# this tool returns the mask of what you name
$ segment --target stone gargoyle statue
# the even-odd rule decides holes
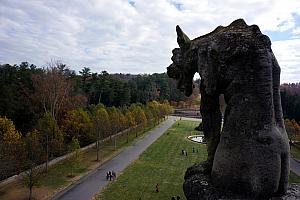
[[[192,94],[194,73],[199,72],[201,79],[200,89],[201,97],[201,104],[200,108],[204,135],[207,141],[207,147],[208,157],[206,162],[194,165],[188,169],[185,175],[184,191],[187,199],[201,199],[205,191],[201,191],[201,178],[203,174],[207,175],[216,192],[223,195],[230,194],[237,194],[239,198],[250,198],[261,199],[284,195],[288,187],[289,164],[289,144],[283,121],[279,87],[280,83],[280,68],[272,51],[270,39],[262,33],[257,25],[248,26],[243,19],[238,19],[226,27],[220,26],[210,33],[192,40],[176,25],[177,39],[180,48],[173,49],[172,63],[167,69],[168,76],[177,80],[177,87],[188,96]],[[222,117],[219,106],[219,94],[223,94],[227,105],[224,116],[224,123],[221,131],[221,125]]]

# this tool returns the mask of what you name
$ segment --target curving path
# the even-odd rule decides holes
[[[102,165],[98,167],[98,168],[82,178],[77,182],[50,198],[52,200],[86,200],[90,199],[98,192],[110,182],[106,180],[106,173],[111,170],[116,171],[117,175],[129,165],[132,161],[136,160],[141,153],[145,150],[157,139],[176,121],[177,117],[168,116],[169,118],[147,134],[142,138],[135,143],[127,147],[121,152],[116,156]]]

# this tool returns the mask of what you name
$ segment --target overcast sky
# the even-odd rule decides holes
[[[23,60],[43,67],[50,59],[60,59],[72,69],[78,71],[84,67],[89,67],[94,72],[100,72],[106,70],[110,73],[144,73],[165,72],[167,67],[171,62],[171,50],[177,46],[175,27],[178,23],[191,39],[211,31],[219,25],[227,26],[234,20],[238,18],[244,18],[248,25],[257,24],[264,34],[268,35],[272,41],[272,48],[281,67],[281,82],[300,82],[300,0],[128,0],[46,0],[42,1],[36,0],[0,0],[0,63],[20,64]]]

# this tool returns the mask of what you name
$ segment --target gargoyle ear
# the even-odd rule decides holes
[[[177,42],[181,49],[182,48],[188,48],[190,45],[190,40],[187,35],[183,32],[179,26],[179,25],[176,26],[177,38]]]

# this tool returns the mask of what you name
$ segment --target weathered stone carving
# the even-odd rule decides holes
[[[187,170],[185,177],[184,191],[188,199],[201,199],[201,193],[205,192],[206,182],[200,186],[196,185],[203,180],[203,175],[207,174],[217,194],[223,195],[230,194],[237,194],[241,198],[266,198],[283,195],[287,191],[289,168],[289,146],[287,136],[283,122],[279,88],[280,80],[280,68],[272,51],[270,39],[262,34],[258,26],[254,25],[248,26],[242,19],[238,19],[226,27],[220,26],[210,33],[191,40],[187,36],[178,26],[176,27],[177,35],[177,41],[180,47],[173,50],[172,63],[167,70],[169,77],[176,79],[179,87],[187,96],[191,95],[193,88],[193,76],[198,71],[201,78],[200,92],[202,97],[200,109],[203,123],[203,130],[207,143],[208,158],[206,162],[193,166]],[[225,112],[223,128],[221,132],[221,113],[219,107],[219,94],[223,94],[227,105]]]

